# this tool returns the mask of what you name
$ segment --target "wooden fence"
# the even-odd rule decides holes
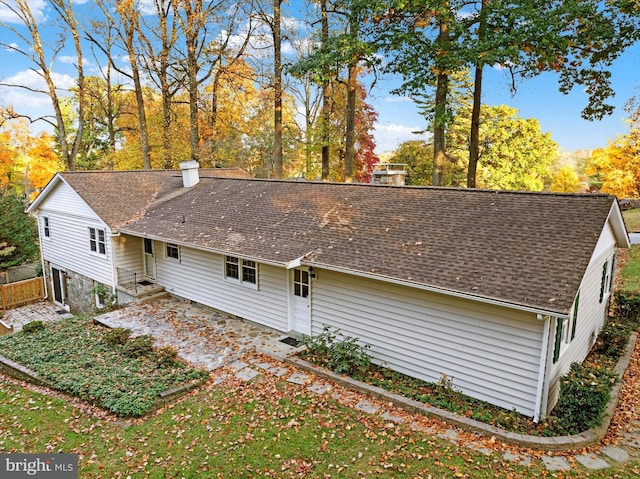
[[[25,280],[0,286],[0,309],[6,310],[34,302],[38,301],[44,298],[44,279],[41,277]]]

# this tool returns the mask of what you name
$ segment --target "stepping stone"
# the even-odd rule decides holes
[[[638,449],[640,449],[640,437],[636,434],[628,433],[624,433],[623,435],[623,439],[622,441],[624,445]]]
[[[246,367],[237,372],[235,377],[244,381],[249,381],[259,375],[259,372],[255,370]]]
[[[235,361],[234,361],[228,365],[231,368],[233,368],[237,371],[239,371],[247,367],[248,365],[247,363],[237,360]]]
[[[281,367],[273,367],[267,370],[267,371],[277,377],[281,377],[282,376],[288,372],[288,369]]]
[[[380,415],[383,419],[398,424],[404,424],[405,420],[402,417],[390,414],[387,410]]]
[[[472,444],[470,444],[466,447],[474,452],[476,452],[485,455],[490,455],[493,451],[494,450],[484,447],[478,447]]]
[[[576,461],[578,462],[588,469],[596,470],[608,468],[609,464],[602,459],[594,455],[577,455],[573,457],[577,460]]]
[[[267,362],[261,362],[254,365],[261,369],[266,370],[272,369],[273,365]]]
[[[503,458],[508,461],[513,462],[519,465],[523,466],[527,466],[531,463],[532,459],[530,456],[514,454],[508,451],[504,453]]]
[[[435,431],[433,427],[427,426],[424,425],[416,421],[417,422],[413,422],[408,426],[411,430],[428,434],[433,434]]]
[[[307,383],[310,379],[311,378],[307,375],[302,373],[297,372],[293,374],[286,381],[294,384],[303,385]]]
[[[542,460],[547,470],[552,471],[567,470],[571,470],[571,467],[567,460],[563,457],[542,456]]]
[[[311,392],[321,395],[325,393],[331,389],[331,385],[327,384],[318,383],[314,383],[314,384],[308,387],[307,389]]]
[[[216,377],[213,382],[214,385],[219,385],[225,381],[227,381],[226,380],[228,376],[224,375],[222,376]]]
[[[452,442],[456,442],[458,438],[458,435],[456,431],[452,429],[448,429],[443,432],[436,435],[438,437],[447,441]]]
[[[362,400],[355,405],[355,408],[366,413],[370,414],[374,414],[380,409],[379,406],[377,406],[368,401],[364,400]]]
[[[601,447],[600,452],[604,454],[608,457],[614,461],[618,463],[624,463],[630,459],[630,455],[625,450],[615,446],[606,446],[602,448]]]

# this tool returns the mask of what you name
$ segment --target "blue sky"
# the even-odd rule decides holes
[[[552,137],[560,146],[561,150],[569,151],[602,147],[618,135],[626,132],[625,113],[622,108],[627,100],[640,92],[640,46],[636,45],[621,56],[615,63],[612,70],[612,81],[616,96],[612,101],[616,108],[613,114],[600,121],[591,122],[582,119],[580,114],[587,101],[586,95],[577,87],[567,96],[558,92],[557,75],[548,73],[533,79],[519,82],[516,95],[512,95],[509,88],[509,81],[501,70],[487,67],[485,74],[483,102],[490,105],[506,104],[518,109],[522,118],[538,118],[543,132],[550,132]],[[400,83],[397,77],[381,77],[369,94],[369,101],[379,114],[375,134],[378,154],[392,150],[402,141],[421,138],[411,132],[425,129],[426,123],[410,99],[390,95],[390,91]],[[36,86],[43,84],[30,69],[32,65],[20,54],[0,48],[0,81]],[[48,96],[0,86],[0,105],[13,104],[16,110],[32,115],[39,115],[52,112]],[[73,51],[63,51],[53,65],[56,81],[61,88],[66,88],[73,84]],[[32,7],[44,19],[47,15],[47,2],[43,0],[30,0]],[[85,51],[86,74],[97,74],[99,66]],[[16,40],[8,30],[0,27],[0,42],[9,44]],[[54,29],[46,26],[51,23],[45,20],[40,27],[45,40],[51,40]],[[86,0],[76,0],[78,17],[82,18],[82,10],[92,4]],[[11,21],[4,6],[0,5],[0,22]],[[300,10],[303,2],[292,0],[288,3],[291,11]],[[31,126],[33,130],[46,129],[46,124],[42,123]]]

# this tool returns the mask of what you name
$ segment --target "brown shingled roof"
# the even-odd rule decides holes
[[[199,184],[180,195],[151,205],[143,216],[121,229],[125,232],[282,264],[304,257],[303,263],[342,269],[562,314],[568,313],[615,198],[603,195],[567,195],[432,188],[423,188],[254,180],[216,179],[203,178]]]
[[[58,173],[82,198],[98,215],[106,224],[113,228],[119,226],[140,216],[151,203],[168,195],[181,191],[182,185],[182,174],[180,170],[136,170],[132,171],[104,171],[64,172]],[[200,170],[200,175],[209,178],[253,178],[250,174],[240,168],[209,168]]]

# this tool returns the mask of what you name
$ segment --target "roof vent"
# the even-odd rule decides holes
[[[186,161],[180,163],[180,168],[182,172],[183,184],[184,187],[187,188],[194,186],[199,183],[199,163],[196,161]]]

